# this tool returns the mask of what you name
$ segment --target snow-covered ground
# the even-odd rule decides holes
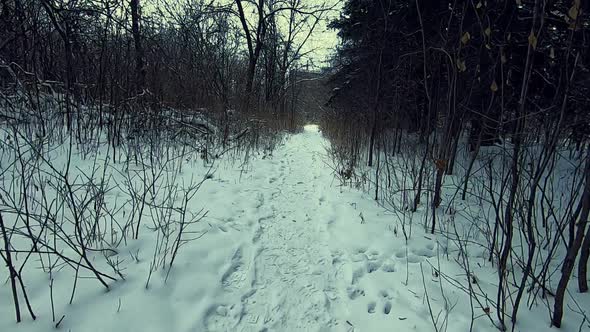
[[[497,331],[490,319],[496,319],[490,302],[474,303],[468,294],[469,282],[482,299],[495,300],[495,271],[477,252],[472,255],[473,277],[468,277],[458,264],[459,254],[448,241],[425,233],[420,226],[418,211],[410,240],[406,243],[399,217],[387,212],[366,194],[340,185],[335,179],[326,149],[329,145],[316,126],[306,126],[304,132],[287,137],[270,158],[254,159],[246,170],[235,165],[219,167],[210,179],[203,184],[188,208],[196,213],[204,208],[209,214],[190,230],[196,239],[187,243],[181,248],[168,277],[166,269],[159,269],[151,278],[146,289],[156,236],[147,235],[119,247],[116,255],[123,263],[126,280],[112,283],[108,293],[94,279],[80,278],[73,304],[68,304],[73,280],[70,272],[56,273],[53,294],[57,319],[65,315],[59,329],[73,332],[84,331],[435,331],[433,320],[440,331],[469,331],[472,317],[476,317],[473,331]],[[39,318],[33,322],[24,311],[22,324],[15,324],[7,269],[0,269],[0,278],[5,282],[0,289],[0,331],[47,331],[53,329],[48,275],[40,270],[32,270],[23,275],[33,307]],[[516,331],[550,331],[546,305],[536,302],[530,312],[520,313]],[[580,317],[567,311],[563,331],[578,330]],[[183,169],[183,175],[198,178],[206,175],[206,166]],[[145,222],[141,234],[150,234],[150,222]],[[579,306],[589,309],[588,299],[580,298]]]

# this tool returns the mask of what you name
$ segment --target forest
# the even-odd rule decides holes
[[[583,0],[17,0],[0,0],[0,281],[0,330],[5,331],[133,331],[521,331],[544,330],[590,331],[589,259],[590,255],[590,1]]]

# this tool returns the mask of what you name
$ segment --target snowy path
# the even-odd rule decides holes
[[[260,331],[265,329],[290,330],[332,330],[336,322],[332,313],[331,302],[335,300],[335,286],[336,271],[328,244],[329,238],[325,223],[317,219],[326,214],[327,205],[322,205],[323,196],[317,180],[326,169],[321,157],[325,152],[316,130],[292,137],[285,147],[273,158],[270,172],[266,174],[268,186],[250,189],[247,194],[256,197],[258,203],[254,207],[259,215],[250,242],[237,247],[228,270],[222,275],[221,282],[226,292],[240,294],[240,303],[218,307],[206,317],[206,327],[211,331],[235,330],[240,331]]]
[[[394,327],[403,330],[431,331],[432,327],[424,301],[421,279],[416,275],[420,262],[435,255],[435,241],[417,238],[408,249],[393,226],[397,223],[370,199],[358,191],[339,186],[330,167],[326,147],[328,143],[314,126],[304,132],[288,137],[284,145],[277,149],[272,159],[255,161],[246,179],[231,185],[237,198],[233,199],[233,205],[220,228],[237,230],[233,239],[237,242],[228,256],[232,258],[219,275],[220,292],[215,295],[201,320],[206,331],[384,331]],[[414,265],[408,275],[412,279],[409,285],[404,285],[406,261]]]

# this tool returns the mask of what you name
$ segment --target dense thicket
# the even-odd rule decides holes
[[[537,287],[555,296],[552,323],[559,327],[561,323],[564,293],[579,254],[586,227],[590,194],[588,190],[588,140],[590,132],[590,2],[578,0],[433,1],[363,0],[347,0],[341,17],[332,23],[342,41],[334,62],[332,109],[324,118],[325,128],[342,160],[340,174],[348,180],[363,161],[376,168],[373,182],[376,192],[390,189],[393,175],[380,176],[378,172],[401,172],[391,157],[411,145],[411,162],[404,164],[410,169],[412,198],[408,204],[410,210],[416,211],[426,196],[428,209],[432,210],[430,224],[433,234],[441,205],[448,211],[454,199],[479,198],[491,203],[495,212],[484,233],[490,238],[490,259],[498,265],[499,283],[496,306],[499,326],[505,329],[505,314],[514,322],[523,297]],[[566,203],[547,199],[547,191],[558,190],[547,186],[559,173],[556,163],[568,149],[577,156],[571,161],[580,176],[565,189],[572,192]],[[446,175],[462,175],[460,194],[443,202],[441,191]],[[589,233],[583,247],[578,276],[581,291],[587,291],[586,269]],[[547,272],[549,262],[554,256],[567,258],[561,268],[561,278],[553,283]],[[481,157],[482,148],[497,145],[503,157]],[[514,259],[522,272],[518,280],[507,280]],[[520,233],[528,250],[515,255],[515,238]],[[548,257],[540,257],[540,247],[551,248]],[[546,230],[548,223],[555,227],[555,235],[550,235]],[[544,213],[547,207],[556,213],[551,218]],[[490,181],[477,182],[476,173]],[[473,187],[487,188],[481,193]]]
[[[3,87],[15,87],[17,82],[37,88],[39,83],[46,89],[59,93],[68,93],[76,104],[91,103],[109,105],[103,111],[118,114],[132,99],[153,110],[164,106],[182,109],[206,109],[223,117],[226,110],[253,111],[276,118],[278,112],[287,112],[291,72],[295,70],[302,55],[302,46],[328,10],[323,2],[310,4],[297,0],[277,0],[209,2],[197,0],[178,1],[102,0],[65,1],[59,0],[3,0],[0,6],[0,55]],[[77,105],[69,105],[66,110],[68,123],[77,121]]]
[[[335,105],[346,104],[358,107],[354,102],[361,100],[390,126],[396,126],[419,131],[424,136],[434,131],[439,117],[453,118],[451,137],[469,122],[474,129],[485,128],[486,136],[498,136],[515,128],[520,104],[536,113],[526,125],[555,123],[563,115],[561,132],[570,134],[578,143],[588,131],[587,98],[589,76],[587,66],[590,55],[588,44],[588,14],[581,1],[502,1],[495,3],[480,2],[348,1],[342,17],[332,23],[343,40],[336,62],[337,72],[334,80],[338,90],[333,99]]]

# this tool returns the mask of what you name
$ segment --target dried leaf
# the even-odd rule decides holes
[[[485,35],[489,37],[491,34],[491,29],[492,28],[488,27],[484,30]]]
[[[537,43],[537,38],[532,31],[531,32],[528,38],[529,44],[533,49],[536,49]]]
[[[467,44],[469,42],[470,38],[470,34],[469,32],[465,32],[461,38],[461,42],[464,44]]]
[[[498,86],[495,80],[494,80],[491,85],[490,88],[492,92],[496,92],[498,90]]]
[[[522,0],[516,0],[517,5],[521,6],[522,4]]]
[[[476,6],[477,10],[478,9],[482,7],[482,5],[481,1],[479,1]]]
[[[436,162],[435,163],[436,167],[438,170],[442,170],[446,168],[447,164],[447,160],[442,159],[438,159],[434,161]]]
[[[571,19],[576,20],[579,13],[579,7],[574,4],[569,10],[568,13],[568,15]]]
[[[464,72],[466,70],[466,66],[464,60],[460,59],[458,59],[457,62],[457,68],[458,68],[460,72]]]
[[[501,60],[502,64],[505,64],[507,61],[506,57],[503,53],[501,56]]]
[[[550,50],[550,55],[549,55],[551,59],[555,59],[555,51],[553,47],[551,47]]]

